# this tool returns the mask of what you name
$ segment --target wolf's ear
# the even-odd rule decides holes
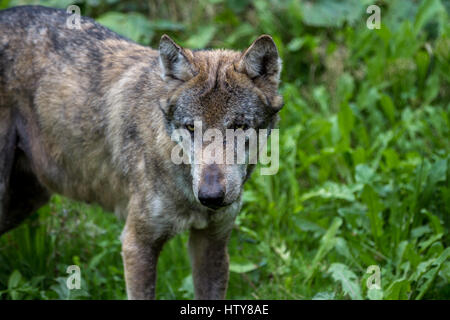
[[[164,79],[170,78],[174,78],[180,80],[186,81],[190,79],[194,76],[194,73],[192,61],[192,54],[187,50],[185,50],[174,42],[170,37],[164,34],[161,38],[159,48],[159,59],[161,66],[162,71],[162,75]]]
[[[254,41],[250,47],[243,53],[237,67],[238,71],[245,73],[251,78],[265,77],[265,78],[273,81],[278,85],[281,68],[281,60],[279,56],[277,48],[271,36],[267,35],[262,35]]]

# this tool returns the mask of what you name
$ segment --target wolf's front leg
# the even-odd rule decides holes
[[[189,244],[189,251],[191,258],[191,263],[193,271],[193,279],[196,299],[225,299],[228,281],[228,274],[229,262],[227,248],[227,244],[231,231],[230,227],[225,233],[222,229],[219,233],[216,226],[200,230],[195,229],[191,229]]]
[[[123,258],[128,299],[133,300],[147,300],[155,298],[156,274],[157,261],[160,252],[166,239],[161,236],[155,239],[150,237],[151,232],[147,228],[143,228],[130,219],[128,219],[124,231],[122,238],[122,254]]]

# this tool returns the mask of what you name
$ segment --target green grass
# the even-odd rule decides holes
[[[450,37],[450,23],[442,2],[432,0],[414,4],[410,1],[377,1],[382,8],[382,29],[373,30],[366,29],[364,13],[354,22],[343,14],[344,24],[336,26],[312,14],[304,19],[299,1],[288,1],[278,4],[256,1],[245,11],[232,1],[201,1],[192,11],[197,20],[189,21],[180,13],[175,24],[170,19],[170,5],[156,23],[122,31],[138,41],[156,46],[160,32],[167,32],[183,44],[218,47],[244,48],[259,33],[273,34],[284,60],[282,92],[285,102],[280,124],[280,170],[276,176],[259,176],[258,170],[246,186],[243,209],[236,222],[229,248],[231,267],[228,299],[450,299],[450,238],[448,233],[450,222],[450,115]],[[20,227],[0,238],[0,295],[4,299],[124,299],[125,295],[119,237],[123,223],[97,207],[91,207],[55,196],[50,203]],[[161,299],[186,299],[194,296],[184,233],[171,240],[163,250],[158,267],[157,297]],[[117,4],[96,6],[85,0],[81,4],[84,11],[110,25],[117,23],[105,12],[120,11],[156,18],[139,6]],[[67,265],[79,264],[82,274],[82,290],[69,292],[65,287]],[[381,290],[368,289],[366,283],[371,274],[366,271],[373,264],[381,269]],[[181,3],[173,0],[172,8]]]

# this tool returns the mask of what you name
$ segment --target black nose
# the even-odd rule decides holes
[[[199,200],[203,205],[213,209],[217,209],[223,206],[224,204],[225,191],[221,188],[220,187],[216,187],[211,189],[204,188],[200,188],[198,195]]]
[[[198,198],[201,204],[210,208],[216,209],[224,205],[225,192],[224,179],[223,174],[220,169],[215,163],[204,168],[203,170],[198,192]]]

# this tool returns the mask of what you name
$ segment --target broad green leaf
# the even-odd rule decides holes
[[[151,29],[155,30],[174,31],[181,31],[185,29],[185,27],[183,24],[174,22],[169,20],[152,20],[154,21],[149,21]]]
[[[384,299],[389,300],[407,300],[411,291],[411,288],[410,281],[405,279],[397,279],[385,290],[384,295]]]
[[[313,2],[309,1],[302,2],[303,16],[303,22],[307,25],[318,27],[340,27],[346,22],[353,25],[362,16],[365,11],[365,1],[355,0],[344,0],[340,1],[336,0],[318,0]]]
[[[353,192],[348,186],[329,181],[325,183],[322,187],[317,188],[314,190],[303,194],[300,201],[305,201],[312,198],[316,197],[320,197],[326,199],[339,199],[346,200],[351,202],[355,200]]]
[[[239,273],[245,273],[256,270],[259,266],[256,264],[250,262],[246,263],[242,263],[230,262],[229,270],[232,272]]]
[[[8,289],[11,290],[17,288],[22,278],[20,271],[16,270],[14,270],[11,274],[8,280]]]
[[[366,164],[360,164],[356,166],[355,171],[355,179],[357,183],[364,184],[364,185],[368,184],[370,185],[375,179],[375,170]]]
[[[387,10],[386,14],[381,13],[382,15],[382,22],[386,24],[388,28],[392,31],[398,31],[404,21],[409,20],[407,21],[413,22],[417,12],[418,8],[418,2],[409,0],[397,0],[395,1],[391,1],[387,4],[389,4],[389,10]]]
[[[136,12],[132,13],[108,12],[97,18],[97,22],[126,37],[136,42],[147,44],[152,38],[154,33],[152,29],[150,21],[142,14]]]
[[[352,300],[362,300],[361,290],[358,278],[354,272],[349,269],[346,265],[339,263],[333,263],[328,270],[332,277],[336,282],[340,282],[344,293],[349,295]]]

